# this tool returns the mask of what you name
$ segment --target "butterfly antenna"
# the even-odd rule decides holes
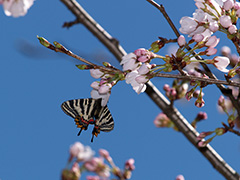
[[[77,135],[78,136],[80,136],[81,133],[83,128],[81,128]]]

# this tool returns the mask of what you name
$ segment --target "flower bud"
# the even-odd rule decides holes
[[[237,27],[234,25],[230,25],[232,26],[229,26],[228,30],[230,34],[235,34],[237,31]]]
[[[227,28],[232,25],[231,19],[230,16],[224,15],[223,15],[218,19],[220,20],[220,24],[225,28]]]
[[[105,74],[98,69],[90,69],[90,73],[93,78],[97,79],[103,76]]]
[[[182,47],[186,44],[186,41],[184,36],[182,35],[180,35],[177,40],[179,46]]]

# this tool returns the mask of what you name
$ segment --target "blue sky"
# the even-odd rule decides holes
[[[146,94],[137,95],[126,82],[121,82],[113,88],[108,106],[115,121],[115,129],[109,133],[102,133],[91,143],[91,130],[83,132],[79,138],[77,135],[78,131],[72,119],[63,113],[60,107],[61,103],[67,100],[90,97],[91,84],[94,80],[88,71],[81,71],[76,68],[77,61],[62,54],[58,54],[43,47],[38,43],[37,35],[47,38],[50,42],[57,41],[61,43],[71,50],[87,59],[96,63],[100,60],[109,61],[119,67],[116,60],[99,41],[81,25],[76,25],[68,30],[61,27],[64,22],[76,19],[60,1],[36,0],[33,6],[25,17],[17,18],[8,17],[0,10],[1,25],[0,30],[1,37],[0,50],[0,74],[1,90],[0,97],[1,101],[0,116],[0,180],[26,179],[24,180],[59,179],[61,170],[66,166],[69,146],[78,140],[85,145],[89,145],[97,152],[99,148],[107,149],[117,165],[122,168],[127,159],[134,158],[136,168],[132,175],[132,180],[147,179],[157,179],[172,180],[179,174],[183,174],[185,178],[197,180],[206,179],[224,179],[210,164],[185,138],[182,134],[169,129],[159,129],[154,126],[153,120],[161,111],[150,99]],[[158,36],[169,38],[176,38],[160,13],[145,0],[125,0],[119,1],[99,0],[77,1],[88,11],[90,15],[114,37],[118,39],[125,50],[129,52],[141,47],[148,48],[153,41],[157,40]],[[226,116],[218,113],[216,109],[216,102],[220,95],[219,89],[212,85],[205,89],[205,96],[206,106],[200,109],[193,106],[194,101],[187,102],[183,101],[175,103],[177,107],[188,120],[193,120],[199,111],[207,111],[209,119],[199,124],[197,131],[208,131],[220,126],[222,121],[226,122]],[[239,171],[240,163],[239,159],[240,147],[240,140],[234,134],[227,134],[214,140],[211,144],[216,150],[235,170]],[[179,21],[182,16],[191,16],[195,9],[193,0],[176,1],[172,0],[161,1],[175,24],[179,28]],[[152,81],[162,92],[162,86],[166,83],[171,84],[172,80],[159,78]],[[224,39],[217,47],[221,47],[228,40]],[[165,55],[167,51],[166,47],[159,54]],[[224,74],[218,73],[218,77],[222,78]]]

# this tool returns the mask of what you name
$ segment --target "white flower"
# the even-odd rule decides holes
[[[193,14],[193,18],[199,22],[205,22],[207,19],[207,15],[204,11],[200,9],[196,9],[194,13]]]
[[[182,17],[180,21],[181,27],[180,29],[179,29],[181,33],[185,34],[189,34],[193,32],[197,27],[198,23],[196,22],[194,18],[189,17],[185,16],[186,17]]]
[[[84,151],[84,145],[83,145],[79,142],[78,142],[74,143],[74,144],[70,146],[70,151],[69,149],[71,156],[76,157],[78,156],[78,154]]]
[[[109,92],[104,94],[100,94],[97,90],[93,89],[91,92],[91,97],[94,99],[100,99],[101,98],[102,99],[101,104],[101,106],[104,106],[102,107],[106,106],[110,96],[110,93]]]
[[[130,53],[122,57],[122,61],[121,61],[120,65],[123,65],[123,71],[130,70],[135,70],[138,66],[142,65],[140,64],[142,63],[137,61],[137,57],[136,54],[132,53]]]
[[[91,159],[94,155],[96,153],[91,149],[92,148],[88,146],[84,146],[84,150],[83,151],[79,153],[77,157],[78,161],[87,161]]]
[[[101,77],[101,75],[102,77],[104,73],[102,72],[98,69],[90,69],[90,73],[93,78],[97,79]]]
[[[148,63],[145,63],[141,66],[139,66],[141,67],[137,70],[139,74],[146,74],[150,71],[151,67],[152,66]]]
[[[29,8],[33,5],[34,0],[7,0],[3,1],[3,7],[4,11],[7,16],[11,16],[15,17],[24,16],[27,12]]]
[[[213,60],[214,60],[214,66],[218,69],[223,72],[228,72],[229,70],[225,68],[229,65],[230,61],[229,58],[220,56],[216,56]]]
[[[139,76],[138,72],[137,71],[133,71],[129,73],[126,75],[126,82],[127,84],[131,84],[134,90],[139,94],[142,92],[144,92],[146,89],[146,85],[142,83],[139,83],[135,80],[137,76]]]
[[[206,46],[214,48],[215,47],[216,47],[220,40],[220,38],[215,37],[217,36],[213,36],[209,38],[205,44]]]

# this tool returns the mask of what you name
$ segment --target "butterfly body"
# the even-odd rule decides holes
[[[86,99],[77,99],[66,101],[61,105],[62,110],[68,115],[75,119],[74,120],[78,128],[81,128],[78,134],[79,136],[82,130],[87,130],[89,124],[94,124],[94,128],[92,132],[92,140],[90,141],[93,141],[93,137],[95,136],[97,137],[101,130],[102,131],[107,132],[111,131],[114,127],[114,122],[111,114],[107,106],[102,107],[101,104],[101,99],[95,99],[90,98]]]

